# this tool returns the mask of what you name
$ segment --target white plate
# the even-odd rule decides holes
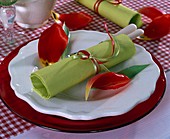
[[[160,74],[159,68],[152,59],[150,54],[142,47],[136,44],[137,54],[125,62],[120,64],[114,68],[114,71],[119,71],[128,67],[135,65],[146,64],[151,64],[136,76],[128,87],[117,94],[114,90],[102,91],[94,92],[90,101],[84,101],[84,94],[85,86],[86,82],[81,83],[70,89],[60,94],[55,97],[48,100],[43,99],[34,92],[32,90],[32,86],[30,78],[30,74],[39,68],[40,68],[37,50],[38,39],[27,44],[25,47],[21,48],[18,54],[10,63],[8,68],[11,78],[11,86],[15,92],[16,96],[24,100],[32,107],[36,110],[42,113],[60,116],[70,119],[75,120],[90,120],[102,117],[110,116],[114,116],[123,114],[127,112],[133,108],[138,104],[148,99],[151,95],[155,89],[156,82]],[[107,36],[107,34],[93,31],[87,31],[81,30],[77,31],[71,32],[71,53],[75,52],[81,49],[85,49],[91,46],[95,45],[104,40]]]

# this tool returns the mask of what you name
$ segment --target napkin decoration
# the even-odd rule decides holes
[[[120,0],[75,0],[79,3],[83,5],[97,13],[106,18],[110,20],[121,27],[125,27],[130,24],[132,23],[137,25],[135,26],[139,27],[143,25],[142,24],[141,15],[137,12],[122,5]]]
[[[109,68],[132,57],[136,52],[134,44],[131,40],[127,35],[123,34],[117,36],[113,36],[109,33],[106,23],[105,26],[106,30],[110,38],[111,39],[102,42],[85,50],[80,50],[75,54],[68,58],[64,58],[58,61],[62,56],[68,54],[64,52],[67,50],[68,40],[68,36],[69,32],[65,24],[61,25],[56,23],[42,33],[39,41],[38,50],[40,61],[45,61],[41,57],[45,58],[49,66],[41,69],[31,74],[31,79],[33,86],[34,91],[44,98],[48,99],[81,82],[89,77],[93,76],[87,83],[86,87],[85,100],[87,100],[89,96],[90,90],[92,88],[96,88],[105,90],[110,89],[117,89],[124,86],[129,83],[131,79],[138,73],[146,67],[145,65],[140,65],[126,69],[119,73],[110,72],[108,68]],[[48,60],[52,60],[55,59],[57,61],[50,64]],[[55,41],[54,41],[57,36],[59,33],[59,38]],[[48,53],[47,57],[45,54],[46,50]],[[100,73],[101,71],[105,71],[104,73]],[[132,70],[129,69],[133,69],[133,75]],[[52,38],[52,41],[49,40]],[[48,47],[53,46],[55,47]],[[98,74],[95,76],[93,75]]]
[[[144,35],[140,36],[140,39],[145,40],[153,40],[158,39],[170,33],[170,14],[167,14],[158,9],[154,7],[144,7],[138,10],[141,14],[142,14],[148,17],[152,20],[149,24],[144,30]]]
[[[42,97],[48,99],[55,96],[59,93],[60,93],[81,82],[88,78],[93,76],[98,72],[102,71],[104,69],[100,66],[99,68],[97,72],[96,67],[94,63],[94,62],[90,57],[83,60],[83,59],[78,57],[74,55],[70,56],[72,57],[66,58],[65,58],[51,65],[41,69],[31,74],[31,80],[34,88],[33,88],[36,93],[37,93]],[[131,40],[127,35],[122,34],[113,38],[114,42],[117,42],[114,44],[116,49],[120,47],[118,54],[115,55],[117,56],[112,56],[113,54],[113,47],[112,42],[111,40],[107,40],[100,43],[87,49],[86,51],[90,53],[95,59],[99,59],[100,61],[104,60],[104,62],[100,62],[107,68],[109,68],[114,66],[130,58],[135,54],[136,50],[134,44]]]

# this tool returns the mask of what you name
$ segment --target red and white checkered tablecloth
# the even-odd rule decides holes
[[[93,30],[102,32],[106,32],[105,31],[103,24],[105,20],[106,21],[108,25],[110,32],[115,33],[121,29],[119,26],[104,18],[98,15],[92,11],[74,1],[75,0],[57,0],[55,8],[55,11],[59,13],[68,13],[72,12],[83,11],[93,16],[93,20],[89,25],[82,29],[89,30]],[[29,123],[23,120],[10,111],[3,103],[0,99],[0,138],[5,139],[6,139],[21,133],[25,131],[35,127],[35,125]],[[144,47],[154,55],[159,61],[162,65],[165,71],[169,69],[170,69],[170,34],[158,40],[153,41],[149,41],[135,40],[134,42]],[[146,1],[140,0],[124,0],[123,3],[126,6],[135,10],[145,6],[154,6],[170,14],[170,1],[166,0],[144,0]],[[28,37],[24,38],[19,38],[19,43],[15,46],[18,46],[24,42],[39,37],[41,32],[50,26],[54,23],[52,19],[50,19],[48,23],[42,27],[37,29],[24,29],[16,25],[15,26],[15,31],[20,32],[24,32],[24,34]],[[0,42],[0,64],[7,55],[7,54],[16,48],[14,46],[10,47],[5,45],[1,40]],[[2,37],[2,33],[3,31],[2,26],[0,26],[0,38]]]

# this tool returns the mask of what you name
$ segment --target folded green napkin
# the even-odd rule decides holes
[[[135,23],[137,27],[143,26],[142,25],[141,15],[137,12],[131,9],[126,7],[121,4],[117,5],[112,5],[114,4],[110,3],[106,0],[104,0],[98,4],[97,1],[101,1],[99,0],[75,0],[90,9],[94,11],[96,11],[96,8],[94,8],[94,5],[99,5],[97,10],[100,15],[108,19],[121,27],[125,27],[130,24],[133,23],[134,25]]]
[[[95,67],[93,63],[90,59],[83,60],[79,58],[75,58],[74,59],[75,55],[72,56],[64,59],[54,64],[41,69],[31,74],[31,80],[34,88],[33,88],[36,93],[37,93],[42,97],[47,99],[52,97],[61,92],[81,82],[91,76],[96,74],[96,71],[94,67]],[[109,68],[117,64],[130,58],[135,54],[136,50],[134,44],[131,40],[127,35],[122,34],[118,36],[114,37],[115,45],[119,45],[120,49],[120,51],[118,55],[109,59],[108,62],[104,63],[104,65],[108,68]],[[106,40],[98,44],[87,49],[88,53],[89,51],[93,57],[100,58],[107,58],[111,56],[113,47],[110,40]]]

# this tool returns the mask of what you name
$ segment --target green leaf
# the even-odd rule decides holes
[[[118,72],[120,74],[126,75],[127,76],[132,79],[133,77],[137,75],[137,74],[143,70],[148,66],[150,65],[148,64],[144,64],[146,65],[137,65],[130,67]]]
[[[63,29],[68,37],[68,43],[65,50],[62,55],[61,58],[63,59],[67,57],[69,55],[70,51],[70,33],[68,28],[65,24],[64,22],[63,27]]]

